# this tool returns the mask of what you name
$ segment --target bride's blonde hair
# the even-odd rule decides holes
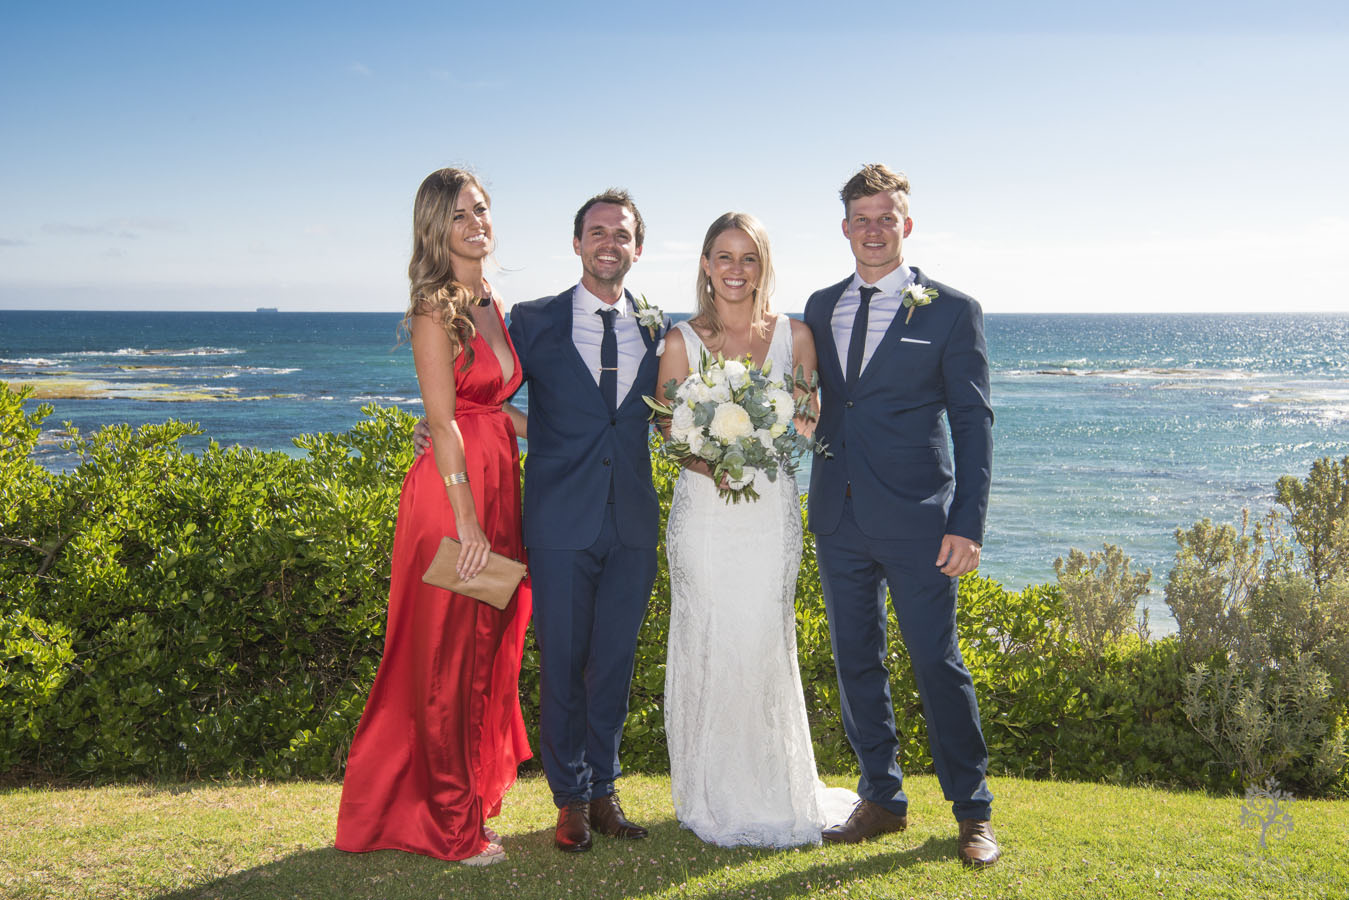
[[[768,238],[762,223],[753,215],[737,212],[727,212],[717,218],[708,229],[703,243],[698,269],[696,288],[698,308],[695,318],[701,329],[707,333],[709,341],[716,342],[726,330],[716,310],[712,281],[703,268],[702,260],[710,260],[712,247],[717,237],[728,230],[737,229],[745,233],[754,242],[761,266],[760,279],[755,286],[751,320],[753,329],[761,338],[766,334],[771,307],[770,300],[774,285],[774,276]]]
[[[453,270],[449,236],[455,207],[461,191],[469,185],[477,188],[490,208],[490,195],[473,173],[453,168],[444,168],[429,175],[420,186],[414,203],[413,218],[413,248],[408,270],[410,285],[410,302],[402,323],[406,331],[415,315],[428,315],[440,323],[457,351],[463,350],[465,367],[472,365],[474,355],[471,344],[476,331],[470,310],[481,287],[466,285],[458,281]]]

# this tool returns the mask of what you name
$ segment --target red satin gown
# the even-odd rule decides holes
[[[356,852],[397,849],[449,860],[465,859],[485,850],[484,821],[499,814],[502,796],[515,781],[518,764],[531,756],[518,698],[518,680],[532,597],[526,580],[505,610],[425,584],[420,580],[444,535],[458,537],[452,509],[432,452],[418,457],[403,482],[393,550],[390,599],[384,655],[349,754],[337,824],[336,848]],[[466,468],[476,509],[495,552],[523,560],[518,449],[512,423],[500,407],[521,383],[519,360],[506,336],[514,364],[512,378],[504,384],[499,360],[480,333],[472,341],[476,361],[466,370],[462,353],[455,367],[456,417],[464,441]]]

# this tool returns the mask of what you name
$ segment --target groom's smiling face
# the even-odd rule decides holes
[[[636,240],[636,219],[626,207],[611,203],[597,203],[585,212],[579,239],[574,237],[574,250],[581,260],[584,273],[598,285],[621,285],[624,277],[641,253],[641,247]]]
[[[902,243],[912,230],[912,221],[907,215],[904,202],[896,191],[859,197],[850,201],[842,225],[844,235],[848,238],[857,263],[858,271],[866,281],[873,283],[898,268],[902,261]]]

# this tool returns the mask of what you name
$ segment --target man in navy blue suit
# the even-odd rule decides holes
[[[959,855],[967,865],[989,866],[1001,856],[990,825],[992,796],[986,783],[987,756],[972,679],[962,660],[955,629],[957,578],[978,567],[988,500],[992,452],[988,365],[980,307],[973,299],[905,265],[901,246],[911,230],[908,178],[881,165],[867,165],[843,186],[844,229],[856,261],[855,274],[810,296],[804,312],[818,348],[822,401],[816,436],[833,454],[813,461],[808,521],[815,538],[846,732],[860,763],[859,802],[847,823],[824,831],[824,840],[851,843],[907,827],[908,804],[897,759],[898,744],[886,666],[886,585],[890,595],[922,700],[936,773],[959,824]]]
[[[612,190],[590,199],[575,215],[573,245],[584,269],[579,283],[555,295],[512,307],[509,329],[530,392],[523,520],[533,590],[534,626],[540,649],[541,758],[559,813],[554,845],[568,852],[589,850],[592,830],[619,838],[641,838],[648,832],[625,817],[613,785],[620,772],[618,756],[638,638],[656,571],[659,507],[651,476],[648,413],[642,394],[655,394],[659,341],[666,326],[639,325],[632,296],[623,289],[623,278],[641,254],[645,224],[627,192]]]

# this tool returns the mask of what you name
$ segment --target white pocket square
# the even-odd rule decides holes
[[[926,340],[915,339],[906,337],[902,337],[900,342],[904,342],[927,345],[933,342]]]

